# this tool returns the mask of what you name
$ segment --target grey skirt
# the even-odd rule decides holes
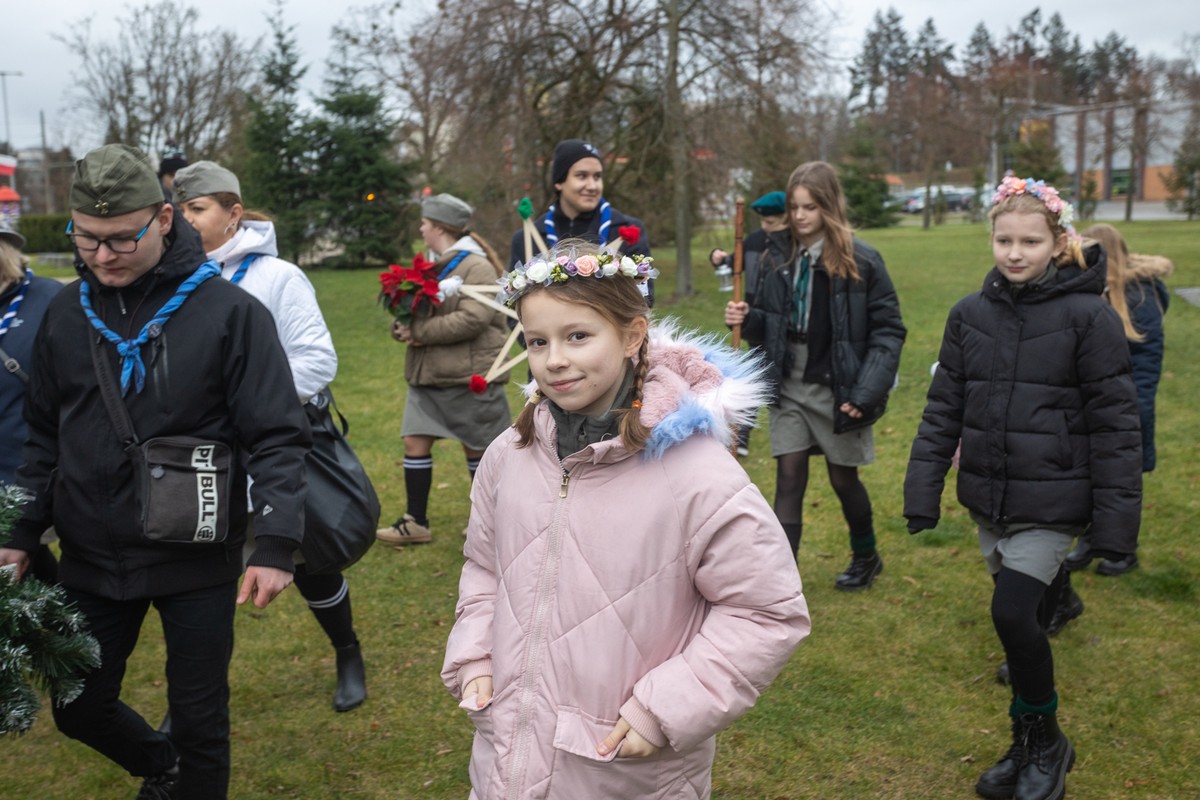
[[[832,388],[803,381],[803,366],[807,361],[807,348],[805,343],[790,343],[796,366],[780,387],[778,405],[769,407],[769,433],[773,457],[809,450],[814,454],[823,454],[828,462],[840,466],[857,467],[873,463],[875,455],[872,428],[866,427],[840,434],[834,433],[834,408],[835,400]]]
[[[482,451],[512,424],[512,418],[503,384],[489,384],[483,394],[472,393],[466,386],[458,387],[409,386],[403,416],[401,436],[427,436],[457,440],[470,450]]]

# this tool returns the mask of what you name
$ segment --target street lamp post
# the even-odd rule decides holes
[[[5,141],[8,148],[15,151],[11,138],[11,132],[9,124],[9,117],[6,84],[6,78],[9,76],[23,76],[23,73],[19,71],[6,71],[0,70],[0,95],[2,95],[3,102],[5,129]]]

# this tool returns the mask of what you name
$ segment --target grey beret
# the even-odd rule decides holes
[[[173,190],[177,202],[186,202],[195,198],[220,193],[229,193],[241,198],[240,184],[236,174],[212,161],[202,160],[182,168],[175,175]]]
[[[450,194],[443,193],[423,199],[421,214],[423,218],[442,223],[456,229],[466,229],[473,211],[472,207],[464,201]]]

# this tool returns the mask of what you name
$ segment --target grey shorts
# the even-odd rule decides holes
[[[1002,567],[1031,576],[1047,585],[1051,583],[1072,547],[1077,534],[1083,531],[1069,532],[1045,528],[1033,528],[1009,535],[1003,535],[1003,526],[980,525],[978,530],[980,549],[991,574],[997,574]]]
[[[804,343],[793,343],[789,346],[795,357],[796,368],[780,387],[778,405],[769,407],[769,433],[773,457],[809,450],[823,454],[828,462],[840,466],[857,467],[873,463],[875,455],[872,429],[868,427],[841,434],[834,433],[834,395],[831,387],[805,382],[802,377],[803,367],[807,360],[807,349]]]

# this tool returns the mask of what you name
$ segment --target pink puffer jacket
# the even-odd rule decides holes
[[[769,505],[728,451],[730,423],[750,418],[765,392],[757,367],[708,338],[682,337],[668,325],[653,330],[642,417],[654,431],[645,454],[632,454],[616,439],[593,445],[559,462],[554,421],[544,403],[536,412],[537,442],[519,449],[512,429],[489,446],[476,476],[456,622],[449,639],[442,678],[456,698],[473,677],[492,674],[495,697],[486,709],[469,711],[477,727],[470,767],[473,799],[709,798],[716,734],[750,708],[810,630],[807,606],[786,539]],[[601,758],[595,750],[621,716],[661,751],[648,759]]]

